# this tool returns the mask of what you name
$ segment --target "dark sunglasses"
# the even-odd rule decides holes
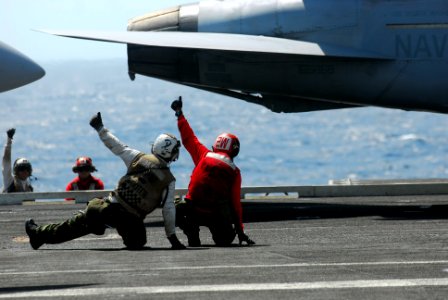
[[[75,167],[75,172],[91,172],[92,170],[92,168],[88,167],[77,167],[76,169]]]
[[[15,169],[19,172],[21,172],[26,171],[31,172],[31,171],[30,167],[24,166],[20,166]]]

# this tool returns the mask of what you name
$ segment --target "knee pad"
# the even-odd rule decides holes
[[[221,247],[230,246],[235,238],[236,234],[234,233],[229,233],[231,232],[225,233],[221,232],[220,234],[212,234],[212,237],[216,245]]]
[[[104,215],[104,211],[108,206],[110,204],[102,199],[95,199],[90,201],[85,212],[86,220],[87,223],[91,232],[97,235],[101,235],[104,234],[106,227]]]
[[[123,239],[123,242],[127,248],[127,249],[132,250],[142,250],[146,243],[146,239],[144,240],[139,241],[137,240]]]

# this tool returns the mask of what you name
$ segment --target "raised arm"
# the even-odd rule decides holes
[[[104,126],[100,112],[99,112],[90,119],[90,125],[97,131],[101,140],[108,149],[113,153],[121,158],[124,162],[127,168],[129,167],[134,158],[142,152],[131,148],[124,144],[106,128]]]
[[[12,128],[7,130],[7,139],[6,143],[4,147],[4,152],[2,162],[3,187],[3,192],[5,192],[12,183],[14,181],[12,173],[11,153],[12,147],[12,143],[13,137],[15,133],[15,128]]]
[[[178,126],[183,144],[186,149],[189,153],[192,158],[195,165],[197,165],[202,158],[206,154],[211,151],[205,147],[197,138],[185,117],[184,116],[182,110],[183,105],[181,96],[179,99],[172,102],[171,107],[175,112],[176,117],[177,115],[178,121]]]

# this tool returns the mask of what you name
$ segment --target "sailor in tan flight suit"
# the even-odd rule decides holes
[[[69,241],[91,233],[99,235],[104,234],[106,227],[111,227],[116,229],[127,249],[134,250],[143,248],[147,241],[144,220],[146,216],[158,207],[162,207],[166,235],[171,244],[173,249],[185,249],[184,245],[180,243],[175,233],[175,211],[174,201],[175,179],[169,168],[170,163],[178,158],[180,143],[175,137],[169,134],[162,134],[157,137],[152,148],[152,154],[147,154],[131,148],[120,142],[103,124],[101,114],[98,113],[92,117],[90,124],[98,133],[105,146],[122,159],[127,167],[127,173],[119,181],[117,187],[109,196],[102,199],[98,198],[92,199],[85,210],[64,222],[39,226],[31,219],[25,222],[25,228],[30,239],[30,243],[33,249],[37,249],[44,244],[54,244]]]

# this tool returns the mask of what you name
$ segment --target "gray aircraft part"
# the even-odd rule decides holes
[[[4,43],[0,42],[0,92],[11,90],[25,85],[35,81],[41,78],[45,75],[45,71],[37,64],[20,52]]]
[[[154,77],[234,97],[266,106],[274,111],[295,112],[361,106],[374,106],[448,113],[447,57],[448,53],[448,2],[444,0],[392,0],[388,1],[366,0],[208,0],[151,13],[129,20],[128,33],[53,32],[60,35],[128,44],[128,57],[129,73],[132,79],[137,74]]]

